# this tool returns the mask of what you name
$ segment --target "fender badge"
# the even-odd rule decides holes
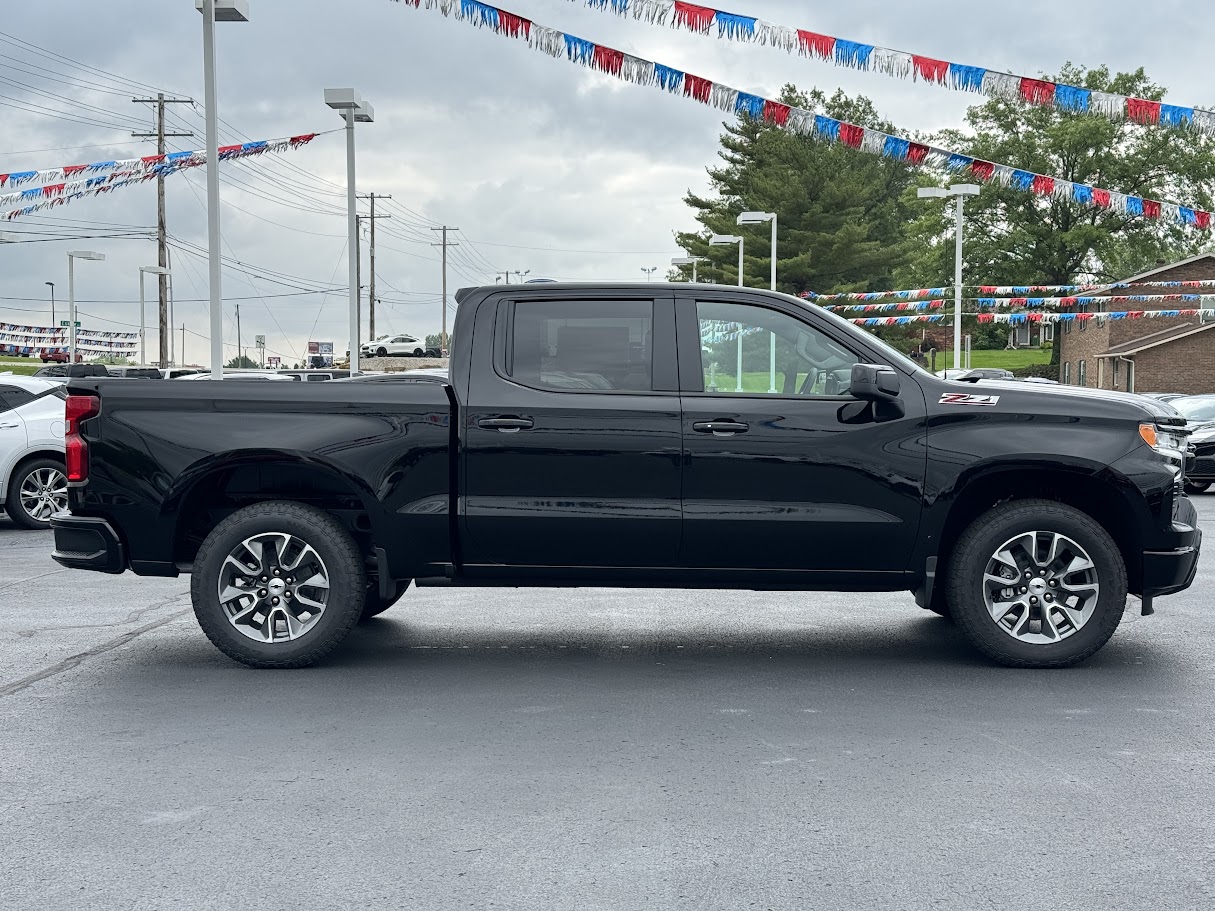
[[[948,393],[941,396],[939,404],[948,405],[989,406],[994,406],[999,402],[1000,396],[957,393]]]

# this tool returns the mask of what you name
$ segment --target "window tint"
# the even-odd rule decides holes
[[[821,396],[848,396],[852,367],[859,362],[855,355],[814,328],[787,314],[759,306],[729,303],[703,302],[697,304],[705,392],[721,394],[757,394]]]
[[[652,387],[652,349],[653,301],[527,301],[515,303],[509,371],[513,378],[525,384],[562,391],[650,391]]]
[[[9,411],[27,403],[35,398],[33,394],[23,389],[11,386],[4,385],[0,385],[0,412]]]

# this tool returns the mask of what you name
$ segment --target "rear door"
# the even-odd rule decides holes
[[[0,501],[6,496],[9,479],[9,473],[16,462],[27,448],[27,433],[24,421],[14,409],[31,400],[29,394],[20,388],[0,383],[0,485],[3,489],[0,493]]]
[[[631,290],[598,297],[538,292],[483,304],[477,312],[468,403],[463,413],[464,475],[461,487],[466,566],[481,564],[615,568],[673,566],[678,557],[681,529],[681,425],[675,352],[673,299]]]
[[[918,528],[926,464],[924,396],[913,381],[903,378],[904,417],[876,416],[873,407],[848,395],[852,365],[873,358],[849,346],[848,334],[791,303],[757,297],[752,304],[704,291],[678,300],[684,451],[684,533],[680,563],[689,567],[897,573],[906,568]]]

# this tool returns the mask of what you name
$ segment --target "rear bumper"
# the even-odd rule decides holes
[[[55,540],[55,549],[51,557],[59,564],[68,568],[89,570],[113,574],[123,573],[126,568],[126,558],[122,543],[110,525],[104,519],[83,517],[66,514],[52,518],[51,523]]]

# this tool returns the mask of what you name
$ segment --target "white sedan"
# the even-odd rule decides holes
[[[51,516],[68,508],[68,487],[64,462],[65,404],[65,384],[36,378],[0,373],[0,500],[12,520],[19,526],[29,529],[49,529]]]
[[[394,336],[385,336],[375,341],[364,344],[360,346],[361,357],[393,357],[404,356],[423,357],[427,352],[427,347],[424,341],[408,335],[396,335]]]

